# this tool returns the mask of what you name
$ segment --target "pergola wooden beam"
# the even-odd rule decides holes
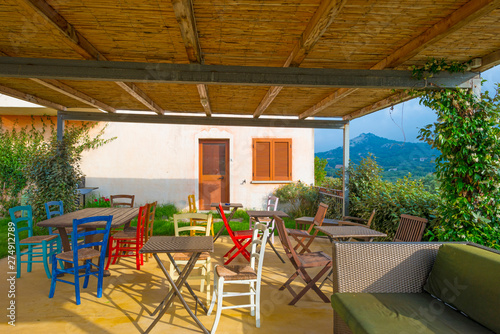
[[[371,113],[405,101],[409,100],[414,97],[405,92],[401,92],[379,101],[373,104],[360,109],[350,114],[343,117],[343,120],[349,121]]]
[[[65,106],[59,104],[39,97],[19,91],[6,86],[0,85],[0,93],[16,98],[29,102],[58,110],[68,110]]]
[[[172,0],[172,3],[175,15],[180,28],[181,34],[190,63],[202,64],[203,62],[196,24],[193,7],[192,0]],[[208,92],[208,88],[203,84],[198,84],[197,87],[200,97],[200,102],[204,109],[207,116],[211,116],[212,112]]]
[[[299,120],[295,118],[261,118],[257,119],[253,118],[235,117],[215,117],[193,116],[154,115],[115,113],[116,114],[76,111],[78,112],[66,111],[58,112],[58,117],[62,120],[74,120],[87,121],[110,122],[144,123],[159,124],[201,125],[220,126],[266,127],[281,128],[312,128],[335,129],[340,129],[349,121],[339,120]]]
[[[45,0],[21,0],[21,4],[32,9],[58,30],[64,38],[65,43],[69,46],[85,59],[92,60],[100,60],[105,61],[108,59],[101,53],[71,24],[51,6]],[[133,84],[127,84],[126,86],[131,88],[134,94],[130,94],[135,98],[141,96],[148,97],[145,99],[138,99],[141,103],[145,100],[152,100],[143,91]],[[66,92],[71,94],[71,91],[77,91],[72,88]],[[111,112],[109,108],[115,109],[111,107],[105,109],[98,107],[99,108]],[[59,86],[63,86],[70,87],[60,82]],[[79,97],[73,96],[72,97],[81,101]],[[62,92],[63,89],[58,88],[57,91]],[[152,109],[151,110],[158,112],[158,110]],[[148,104],[145,105],[149,108]],[[130,93],[127,89],[126,91]]]
[[[479,71],[483,71],[493,67],[500,64],[500,50],[497,50],[481,58],[481,64],[479,68],[476,69]]]
[[[283,67],[298,67],[302,62],[310,51],[333,21],[347,1],[348,0],[323,0],[306,27],[298,41],[296,42],[294,47]],[[281,86],[272,86],[261,101],[254,112],[253,116],[256,118],[262,115],[279,93],[283,87]]]
[[[442,39],[473,21],[489,13],[500,6],[500,0],[472,0],[467,3],[440,21],[435,24],[391,54],[370,68],[374,70],[380,70],[386,68],[393,68],[403,63],[407,60],[413,57],[428,46]],[[343,89],[338,89],[342,92],[336,92],[314,106],[305,111],[298,116],[301,119],[312,116],[324,109],[332,105],[344,97],[348,95]],[[334,94],[340,95],[339,99],[331,98]]]
[[[116,84],[122,88],[139,101],[144,105],[150,110],[155,112],[160,115],[162,115],[166,112],[158,105],[133,83],[130,83],[117,81]]]
[[[57,80],[49,79],[42,80],[40,79],[32,78],[31,80],[51,89],[84,103],[91,106],[111,113],[115,113],[116,109],[83,93]]]
[[[71,80],[140,82],[151,83],[196,84],[238,85],[255,86],[274,86],[340,88],[340,87],[357,88],[393,89],[430,88],[435,86],[453,88],[458,86],[469,87],[468,80],[477,75],[473,72],[457,73],[443,72],[425,80],[414,80],[411,71],[391,70],[326,69],[317,68],[236,66],[185,64],[104,61],[34,58],[0,57],[0,77],[29,78]]]

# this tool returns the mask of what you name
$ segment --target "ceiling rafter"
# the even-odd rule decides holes
[[[193,7],[192,0],[172,0],[173,9],[179,26],[184,43],[187,55],[190,63],[202,64],[203,62],[196,24]],[[199,94],[201,103],[207,116],[211,116],[212,114],[211,106],[207,86],[204,84],[198,84],[197,87]]]
[[[438,41],[463,27],[473,21],[489,13],[500,6],[500,0],[477,0],[470,1],[416,37],[370,68],[373,70],[380,70],[386,68],[393,68],[403,63],[416,55],[428,46]],[[347,95],[345,89],[341,88],[317,104],[300,114],[298,118],[303,119],[312,116],[324,109],[332,105]],[[336,93],[341,97],[336,99],[331,97]]]
[[[152,111],[155,111],[157,114],[162,115],[166,112],[133,83],[123,82],[118,82],[117,80],[116,84],[122,88]]]
[[[65,37],[64,40],[68,45],[85,59],[90,60],[98,60],[105,61],[108,59],[96,49],[87,39],[50,5],[44,0],[23,0],[19,2],[25,6],[27,6],[36,12],[48,22],[50,23]],[[132,83],[128,83],[127,87],[133,86],[132,90],[136,93],[140,91],[140,96],[147,96],[147,94],[145,93]],[[150,109],[160,114],[164,114],[165,112],[162,108],[156,109]],[[130,94],[135,98],[137,98],[137,94]],[[142,104],[142,99],[138,99],[139,100]],[[72,97],[78,100],[80,98]],[[109,108],[103,110],[109,111]],[[58,88],[57,91],[62,92]],[[147,99],[153,101],[149,97]],[[127,89],[126,91],[130,93]]]
[[[6,86],[0,85],[0,93],[19,99],[26,101],[46,107],[64,111],[68,109],[65,106],[33,95],[22,92]]]
[[[283,67],[298,67],[302,62],[313,47],[331,24],[335,18],[348,0],[323,0],[309,22],[290,54]],[[283,86],[272,86],[261,101],[254,112],[253,117],[257,118],[262,115],[269,106],[282,90]]]
[[[343,120],[351,120],[371,113],[378,110],[386,108],[405,101],[409,100],[414,97],[405,92],[401,92],[379,101],[371,105],[362,108],[350,114],[343,117]]]
[[[495,66],[500,64],[500,50],[497,50],[481,58],[481,66],[476,70],[483,71],[484,71]]]
[[[43,80],[35,78],[29,79],[51,89],[70,97],[91,106],[111,113],[115,113],[116,109],[77,90],[65,84],[60,81],[52,79],[47,79]]]

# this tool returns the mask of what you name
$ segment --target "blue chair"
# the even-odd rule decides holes
[[[50,219],[54,217],[63,215],[64,213],[63,201],[50,201],[46,203],[45,204],[45,208],[47,216],[47,219]],[[57,229],[53,231],[52,227],[47,227],[48,230],[50,235],[58,235],[59,237],[59,232]],[[72,243],[71,239],[72,235],[72,228],[66,228],[66,233],[67,233],[70,244]],[[79,231],[84,231],[84,228],[79,228]]]
[[[16,250],[17,278],[21,277],[21,263],[27,263],[27,272],[32,272],[32,263],[43,263],[48,278],[51,278],[51,272],[49,268],[49,259],[61,250],[61,245],[60,238],[56,235],[43,235],[33,236],[33,220],[32,209],[30,205],[19,206],[9,209],[9,213],[12,221],[15,225],[15,240]],[[27,230],[27,238],[20,239],[20,233],[25,234]],[[22,256],[28,256],[28,260],[22,260]],[[21,246],[26,246],[28,247],[21,252]],[[40,260],[34,260],[37,258],[43,258]]]
[[[49,298],[54,297],[56,282],[58,281],[74,285],[75,287],[76,304],[80,306],[80,292],[79,277],[85,277],[83,287],[85,289],[88,285],[90,275],[98,278],[97,295],[98,298],[102,298],[103,282],[104,262],[111,226],[113,216],[96,216],[73,220],[72,243],[72,250],[55,255],[53,255],[52,262],[52,280],[49,294]],[[88,223],[100,223],[105,221],[105,229],[78,231],[80,225]],[[74,282],[68,281],[57,276],[60,274],[70,274],[74,275]],[[57,266],[57,260],[63,261],[72,265],[72,267],[60,269]],[[96,235],[102,235],[102,240],[87,242],[88,239],[96,240]],[[86,241],[82,244],[78,243],[78,238],[85,237]],[[94,264],[91,260],[99,257],[98,264]],[[94,247],[100,247],[100,250],[95,249]],[[96,268],[97,270],[91,271],[92,268]],[[82,261],[83,265],[79,265]]]

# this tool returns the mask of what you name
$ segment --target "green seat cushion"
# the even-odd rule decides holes
[[[436,257],[436,261],[425,285],[424,290],[463,312],[476,321],[495,332],[500,334],[500,254],[473,246],[462,244],[446,244],[441,246]]]
[[[438,333],[443,334],[452,333],[456,334],[461,333],[467,334],[478,333],[492,333],[491,331],[458,312],[424,292],[425,293],[335,293],[332,297],[332,306],[339,315],[346,323],[354,334],[379,333],[416,333],[423,334]]]

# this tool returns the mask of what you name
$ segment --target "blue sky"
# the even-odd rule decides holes
[[[436,118],[435,112],[425,106],[420,106],[417,99],[414,99],[397,105],[395,105],[392,111],[388,108],[376,112],[351,121],[350,126],[350,138],[352,139],[363,133],[372,133],[378,136],[399,141],[418,142],[417,136],[419,129],[426,125],[434,122]],[[315,152],[320,152],[327,151],[342,146],[343,130],[331,130],[317,129],[315,132]],[[497,66],[481,74],[483,79],[487,80],[482,87],[483,91],[489,90],[491,94],[494,87],[494,83],[500,82],[500,66]]]

